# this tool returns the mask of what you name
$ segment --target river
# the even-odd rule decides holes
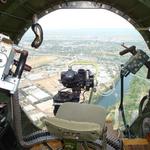
[[[113,105],[120,100],[120,93],[121,89],[120,91],[121,87],[121,80],[117,81],[117,82],[113,91],[109,93],[111,93],[112,94],[105,95],[100,97],[98,101],[97,100],[97,104],[103,106],[103,107],[108,108],[108,107]],[[124,79],[124,96],[127,92],[128,93],[130,83],[132,79],[132,75],[130,75],[125,78]]]

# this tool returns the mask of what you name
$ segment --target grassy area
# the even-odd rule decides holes
[[[131,122],[132,118],[132,114],[137,111],[138,111],[138,109],[140,101],[143,97],[144,96],[148,94],[148,90],[150,89],[150,83],[147,78],[147,81],[146,79],[146,75],[147,71],[146,68],[142,68],[138,74],[137,75],[141,77],[137,77],[135,76],[130,85],[129,92],[129,94],[124,97],[124,103],[125,111],[127,122]]]
[[[137,76],[133,76],[133,78],[131,82],[130,83],[129,89],[127,94],[124,97],[124,108],[125,112],[126,120],[128,124],[131,124],[135,116],[138,112],[138,109],[140,101],[145,95],[147,95],[150,88],[150,83],[148,79],[146,79],[147,73],[147,69],[143,67],[136,75]],[[109,112],[111,112],[111,115],[114,119],[115,112],[114,110],[119,107],[120,99],[119,101],[116,105],[111,107],[110,109],[109,107]]]

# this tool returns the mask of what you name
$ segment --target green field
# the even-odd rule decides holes
[[[147,73],[147,69],[143,67],[136,75],[135,77],[133,74],[133,78],[131,82],[130,83],[128,92],[124,97],[124,108],[126,119],[127,124],[129,124],[129,125],[133,122],[136,117],[137,113],[138,115],[138,110],[141,99],[146,95],[147,95],[150,88],[150,82],[147,78],[146,80]],[[117,104],[109,108],[108,111],[112,113],[109,115],[111,115],[114,121],[115,112],[115,109],[118,108],[119,108],[120,100],[119,100]],[[122,124],[121,126],[124,124],[120,123]]]
[[[132,122],[132,116],[133,112],[137,111],[138,113],[138,109],[140,101],[145,95],[147,95],[150,88],[150,82],[147,78],[146,80],[147,73],[146,75],[147,71],[147,69],[146,68],[142,68],[138,73],[137,75],[139,75],[132,78],[134,79],[132,80],[129,88],[129,92],[124,98],[124,105],[125,111],[127,122]]]

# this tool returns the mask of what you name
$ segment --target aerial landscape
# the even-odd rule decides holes
[[[68,30],[51,30],[45,31],[43,43],[40,48],[35,50],[30,46],[33,36],[29,30],[20,43],[20,46],[24,48],[29,51],[28,64],[32,66],[32,70],[30,73],[26,72],[23,75],[20,86],[20,104],[24,111],[29,117],[32,122],[38,126],[42,128],[43,126],[41,120],[42,117],[47,116],[53,116],[53,97],[57,92],[63,88],[62,84],[59,81],[61,72],[68,70],[68,66],[72,65],[73,69],[76,70],[80,68],[89,69],[94,73],[95,77],[96,84],[95,85],[96,91],[93,95],[92,99],[92,103],[103,106],[108,109],[109,115],[114,120],[115,116],[115,112],[120,100],[120,65],[125,63],[125,61],[129,59],[130,55],[124,56],[120,56],[119,52],[124,49],[121,45],[123,42],[127,46],[135,45],[139,49],[147,51],[147,47],[143,40],[137,32],[131,29],[76,29]],[[125,79],[125,108],[128,122],[135,118],[137,113],[137,108],[139,100],[137,97],[141,97],[148,92],[148,86],[149,82],[147,82],[146,77],[146,72],[144,67],[136,76],[131,75]],[[89,91],[85,96],[87,102],[89,95]],[[142,87],[142,88],[138,86],[140,81]],[[83,99],[82,95],[81,97],[82,101]]]

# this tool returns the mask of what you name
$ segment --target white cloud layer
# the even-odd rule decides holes
[[[83,28],[133,28],[133,26],[123,18],[118,15],[107,10],[101,9],[59,9],[61,10],[57,10],[45,16],[39,20],[39,21],[43,28],[48,29],[60,29]]]

